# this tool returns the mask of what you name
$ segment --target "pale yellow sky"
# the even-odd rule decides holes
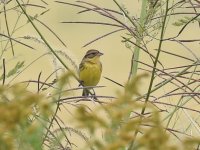
[[[132,53],[121,41],[122,40],[121,36],[127,36],[126,31],[119,32],[104,38],[84,48],[82,46],[93,39],[116,29],[118,29],[114,27],[95,25],[71,24],[62,24],[61,21],[96,21],[111,22],[111,21],[95,13],[88,12],[81,14],[77,14],[81,9],[66,5],[56,3],[53,1],[48,1],[49,5],[44,5],[41,1],[37,1],[39,4],[51,9],[45,14],[37,19],[40,20],[50,27],[64,42],[67,46],[67,48],[62,45],[49,31],[36,21],[34,22],[53,49],[62,51],[71,57],[76,63],[78,65],[87,50],[92,48],[97,49],[104,53],[102,57],[103,71],[102,75],[110,78],[122,84],[123,84],[127,81],[130,70],[130,65]],[[26,65],[45,53],[49,52],[48,48],[34,39],[32,40],[21,40],[24,42],[33,46],[36,50],[32,50],[24,46],[17,44],[14,48],[17,58],[10,60],[6,67],[10,68],[19,60],[25,60]],[[25,71],[14,80],[14,82],[22,81],[32,79],[37,80],[39,73],[42,72],[41,79],[42,81],[51,74],[54,68],[53,60],[51,56],[47,55],[34,63]],[[196,60],[191,51],[199,58],[200,57],[199,46],[199,42],[186,44],[187,48],[175,42],[167,42],[162,45],[162,50],[178,54]],[[102,78],[99,84],[107,87],[96,90],[97,95],[103,95],[114,96],[117,90],[122,90],[122,88],[103,78]],[[175,66],[186,65],[191,62],[161,53],[159,59],[166,68]],[[198,24],[195,23],[188,26],[177,40],[188,39],[200,39],[200,32]],[[27,24],[14,33],[13,37],[31,36],[40,39],[39,35],[35,31],[30,24]],[[140,10],[138,1],[118,0],[119,3],[124,5],[130,11],[130,15],[139,16]],[[175,27],[170,24],[176,21],[179,17],[172,16],[170,21],[168,22],[168,26],[165,37],[167,38],[175,35],[180,31],[181,27]],[[118,10],[118,9],[112,0],[90,0],[89,2],[95,3],[97,5]],[[8,20],[12,30],[17,18],[15,13],[15,11],[11,11],[8,15]],[[158,47],[158,41],[155,40],[147,45],[150,53],[156,54],[155,48],[156,50]],[[141,93],[146,93],[149,83],[149,77],[142,82],[140,87]],[[142,52],[141,51],[140,60],[148,64],[153,63],[146,53]],[[36,12],[40,13],[42,12],[40,8],[35,9],[31,8],[26,11],[34,16]],[[171,89],[171,86],[167,86],[158,91],[156,95],[159,95]],[[177,102],[178,98],[176,97],[167,97],[165,100],[169,103]],[[4,55],[7,61],[12,58],[10,48]],[[23,14],[17,26],[23,25],[26,21],[26,20]],[[78,85],[77,81],[72,81],[70,86],[75,89]],[[1,27],[0,30],[6,32],[4,23],[0,22]],[[71,67],[72,67],[66,58],[60,57]],[[188,105],[194,106],[197,110],[200,107],[192,103]],[[34,91],[37,89],[37,85],[33,86]],[[126,22],[127,20],[121,17],[122,21]],[[180,120],[186,120],[189,118],[185,117]],[[3,20],[3,16],[1,16],[0,21]],[[74,95],[82,93],[73,93]],[[71,3],[76,1],[70,0]],[[36,4],[36,0],[32,2]],[[172,108],[168,109],[172,111]],[[67,117],[63,118],[67,120]]]

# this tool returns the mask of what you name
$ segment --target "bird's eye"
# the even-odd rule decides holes
[[[89,58],[93,58],[96,54],[97,53],[92,53],[87,56]]]

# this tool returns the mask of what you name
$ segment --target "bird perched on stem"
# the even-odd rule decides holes
[[[79,79],[82,86],[96,86],[98,83],[100,79],[102,71],[102,65],[100,61],[100,56],[104,55],[103,54],[97,50],[91,49],[93,50],[88,50],[82,60],[79,66]],[[92,88],[84,88],[83,91],[82,96],[88,96],[89,94],[89,90]]]

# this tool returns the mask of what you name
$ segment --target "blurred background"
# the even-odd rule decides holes
[[[80,22],[89,21],[113,23],[110,19],[105,18],[94,12],[78,13],[84,9],[76,7],[50,0],[46,1],[40,0],[34,0],[29,3],[26,8],[26,11],[29,15],[38,19],[39,21],[35,20],[34,23],[53,49],[62,53],[60,56],[67,66],[76,71],[76,69],[87,50],[92,49],[96,49],[104,53],[101,59],[103,66],[102,78],[99,84],[105,88],[99,88],[95,90],[97,95],[112,96],[116,96],[117,91],[123,91],[123,88],[103,78],[105,76],[123,85],[127,82],[130,71],[133,51],[127,48],[125,43],[122,42],[122,37],[127,36],[127,31],[122,31],[112,34],[84,47],[84,45],[98,37],[117,29],[118,28],[109,26],[75,23],[60,23],[63,22]],[[51,55],[46,53],[51,52],[43,43],[40,37],[24,15],[19,10],[16,2],[11,2],[6,6],[7,12],[7,20],[9,25],[10,33],[14,38],[34,48],[31,48],[18,43],[14,43],[14,48],[15,56],[13,57],[10,44],[6,39],[7,38],[1,36],[1,50],[2,48],[1,60],[5,58],[7,71],[9,70],[19,61],[25,61],[25,70],[17,76],[6,79],[6,84],[10,84],[30,80],[37,80],[40,73],[41,72],[40,80],[43,81],[56,69],[64,67]],[[197,60],[200,56],[199,42],[190,42],[182,44],[172,40],[163,43],[162,50],[183,56],[192,60]],[[169,68],[191,64],[191,61],[161,52],[159,59],[163,66],[159,64],[158,65],[161,70],[165,70],[173,71]],[[188,25],[176,40],[200,39],[200,35],[199,24],[196,22]],[[130,16],[137,18],[140,16],[141,1],[119,0],[117,2],[128,11]],[[165,33],[164,39],[177,36],[182,26],[177,26],[171,25],[185,15],[172,15],[168,21],[167,19],[167,27]],[[121,11],[112,0],[87,0],[86,2],[94,4],[100,7]],[[139,68],[141,68],[149,70],[149,77],[144,79],[139,88],[141,94],[146,93],[149,86],[151,71],[153,69],[139,63]],[[186,116],[181,110],[179,114],[180,119],[175,124],[177,129],[184,130],[189,124],[187,114]],[[176,87],[174,84],[168,84],[154,93],[153,96],[158,97]],[[153,40],[146,45],[150,53],[156,54],[158,46],[159,40]],[[59,112],[63,120],[68,124],[68,118],[72,116],[69,112],[73,111],[68,105],[67,108]],[[174,95],[172,96],[167,96],[160,101],[172,104],[176,104],[181,95]],[[5,19],[5,15],[0,15],[0,32],[3,34],[7,34]],[[141,51],[140,56],[140,61],[152,65],[152,61],[147,53]],[[195,101],[187,102],[188,107],[199,110],[200,108]],[[162,104],[157,106],[169,112],[175,108],[168,106]],[[49,27],[63,42],[62,43],[43,25],[39,22],[40,21]],[[68,88],[74,88],[78,87],[78,82],[72,79]],[[29,88],[33,91],[37,91],[37,83],[30,83]],[[122,15],[117,15],[122,22],[129,24],[127,19]],[[190,116],[196,118],[197,123],[199,120],[198,113],[189,112]],[[63,2],[78,4],[75,0],[63,0]],[[186,7],[186,4],[184,12],[189,12],[193,11],[193,8]],[[190,132],[197,134],[200,132],[194,128],[191,128]],[[73,93],[74,96],[81,95],[81,90]],[[50,82],[54,80],[56,76],[52,76],[48,81]],[[154,86],[162,80],[163,79],[155,80]],[[146,72],[139,69],[138,73],[140,74]],[[1,13],[3,13],[3,3],[1,3]],[[155,38],[159,39],[160,35],[159,31]],[[199,76],[196,77],[198,82],[195,84],[199,84]],[[187,17],[192,17],[194,14],[188,15],[187,13]],[[96,107],[93,103],[89,106]],[[71,61],[73,61],[76,65],[72,65]],[[164,113],[163,118],[168,116]],[[66,71],[63,68],[61,73]],[[178,72],[178,68],[173,70]],[[15,33],[11,33],[14,29]],[[71,60],[67,59],[68,56]]]

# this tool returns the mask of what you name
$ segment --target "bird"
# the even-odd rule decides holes
[[[94,49],[90,49],[92,50],[88,50],[82,60],[79,66],[79,81],[80,83],[83,87],[88,86],[96,86],[99,82],[101,77],[102,69],[102,64],[100,60],[100,56],[101,56],[104,54]],[[89,96],[89,90],[92,88],[84,88],[82,94],[82,96],[86,96],[85,97]]]

